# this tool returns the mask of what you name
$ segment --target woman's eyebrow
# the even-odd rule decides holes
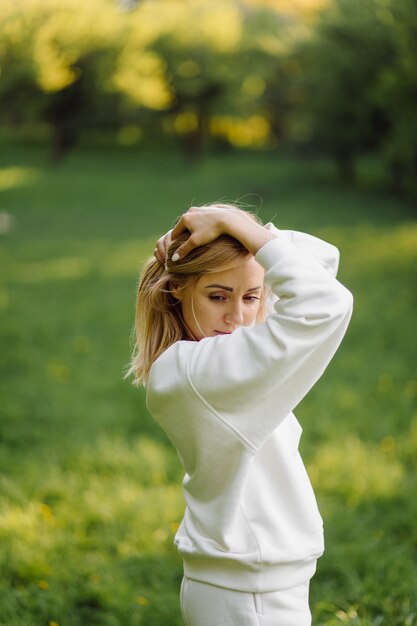
[[[225,290],[231,292],[233,292],[233,288],[219,284],[212,284],[210,285],[206,285],[205,288],[217,288]]]
[[[213,284],[209,285],[206,285],[205,288],[216,288],[224,290],[231,292],[233,292],[233,288],[224,285],[218,284]],[[262,288],[262,286],[259,286],[246,290],[247,292],[251,292],[259,290],[263,289]]]

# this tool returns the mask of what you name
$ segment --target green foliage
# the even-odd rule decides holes
[[[299,46],[300,77],[304,90],[304,101],[300,108],[304,113],[304,123],[318,148],[323,149],[334,156],[345,179],[353,177],[354,159],[360,154],[372,151],[382,152],[385,156],[392,185],[396,191],[415,192],[417,141],[414,121],[417,114],[415,73],[417,69],[417,25],[414,2],[407,0],[334,0],[317,22],[309,38]]]
[[[340,277],[355,294],[355,311],[347,336],[323,378],[295,411],[304,428],[302,448],[324,518],[327,548],[312,583],[311,602],[316,626],[334,626],[338,624],[408,626],[415,624],[416,535],[417,383],[415,376],[415,301],[417,230],[410,204],[384,196],[372,187],[371,164],[360,170],[362,188],[354,189],[334,181],[332,166],[325,162],[293,162],[262,153],[211,158],[189,171],[174,152],[76,151],[58,170],[47,167],[45,151],[29,146],[7,145],[0,173],[0,202],[16,221],[4,221],[0,244],[0,572],[0,623],[9,626],[86,626],[182,625],[178,597],[182,565],[172,541],[184,507],[180,484],[182,475],[178,458],[160,429],[146,412],[144,394],[122,379],[123,369],[129,358],[129,335],[133,320],[136,279],[142,261],[152,251],[155,239],[188,204],[221,199],[264,202],[260,217],[273,220],[281,227],[308,231],[336,243],[341,251]]]
[[[393,49],[386,24],[377,21],[375,13],[377,2],[337,0],[330,9],[324,12],[316,27],[313,40],[304,49],[303,68],[308,86],[308,103],[306,107],[312,118],[314,136],[322,145],[341,159],[347,159],[371,146],[375,142],[381,122],[381,112],[372,106],[370,95],[380,72],[392,57]]]
[[[380,153],[385,163],[384,180],[397,194],[417,195],[417,150],[416,121],[417,24],[414,0],[333,0],[299,3],[276,0],[149,0],[138,3],[132,11],[123,11],[117,0],[92,0],[82,3],[76,0],[3,0],[0,6],[0,110],[4,126],[28,129],[51,141],[55,161],[59,161],[75,143],[81,129],[111,129],[122,145],[131,145],[168,134],[181,142],[190,157],[198,157],[209,143],[259,149],[283,144],[306,151],[331,155],[345,181],[354,181],[356,157],[368,153]]]
[[[285,22],[281,13],[270,9],[251,9],[232,0],[218,2],[200,0],[196,2],[168,2],[162,15],[159,6],[148,5],[133,14],[115,80],[118,86],[132,101],[164,112],[162,127],[165,132],[179,135],[191,155],[198,155],[209,137],[236,145],[262,147],[270,142],[270,124],[262,99],[266,83],[274,73],[278,55],[288,47]]]
[[[58,3],[54,0],[22,0],[17,3],[7,0],[0,6],[0,108],[4,116],[4,123],[15,126],[45,122],[52,133],[54,156],[57,161],[75,141],[79,125],[113,124],[117,114],[117,104],[109,86],[109,79],[115,63],[120,40],[123,36],[122,27],[116,7],[111,1],[80,3],[76,0],[66,0]]]
[[[276,39],[276,30],[282,30],[279,14],[271,10],[243,10],[232,0],[217,2],[202,0],[190,3],[166,1],[141,3],[132,13],[122,13],[116,2],[97,0],[81,4],[76,0],[22,0],[19,4],[6,0],[0,10],[1,39],[0,107],[5,109],[7,123],[14,124],[43,119],[54,129],[55,151],[58,158],[75,140],[77,127],[140,126],[139,132],[121,133],[122,141],[129,143],[147,133],[166,132],[181,135],[198,153],[206,136],[212,134],[242,145],[265,145],[270,130],[259,105],[264,83],[257,76],[258,71],[266,71],[264,61],[276,52],[267,48],[266,41]],[[253,123],[249,133],[243,128],[229,130],[231,122],[225,119],[221,125],[216,117],[230,116],[241,122],[254,114],[263,119],[263,124]],[[247,76],[242,57],[250,58],[251,74]],[[17,94],[19,107],[10,113],[8,107]],[[261,34],[259,18],[264,13],[263,26]],[[248,48],[259,53],[252,58]]]
[[[415,196],[417,192],[417,134],[415,121],[417,114],[417,89],[415,77],[417,66],[417,18],[414,1],[410,0],[401,0],[397,2],[392,2],[387,12],[386,17],[390,25],[394,47],[394,54],[380,74],[378,84],[375,90],[374,99],[384,111],[389,122],[389,129],[384,146],[384,154],[390,168],[393,184],[397,190],[410,192]]]

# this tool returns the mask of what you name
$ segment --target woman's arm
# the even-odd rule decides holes
[[[280,236],[280,238],[293,244],[297,247],[307,252],[320,262],[320,263],[334,278],[337,274],[340,256],[339,251],[337,247],[313,235],[302,232],[291,230],[286,230],[278,229],[273,223],[269,222],[264,227],[268,230]]]
[[[338,348],[348,325],[352,309],[352,295],[311,253],[293,244],[284,236],[277,235],[259,248],[254,258],[266,269],[265,282],[277,300],[272,314],[264,322],[253,327],[241,327],[229,335],[205,338],[197,342],[178,342],[159,358],[151,375],[150,402],[176,402],[178,389],[182,389],[185,398],[191,403],[197,399],[222,421],[227,423],[249,445],[258,448],[278,425],[297,405],[321,376]],[[226,231],[238,237],[254,251],[263,240],[255,222],[249,226],[241,222]],[[197,223],[197,211],[186,227],[190,226],[194,233],[215,238],[211,225]]]
[[[165,261],[166,253],[172,241],[185,231],[189,231],[190,235],[186,242],[177,248],[172,257],[174,262],[190,253],[195,248],[211,242],[224,234],[231,236],[240,241],[254,256],[264,244],[278,236],[276,232],[270,231],[256,221],[248,214],[232,208],[224,208],[220,206],[211,206],[209,207],[193,207],[181,216],[175,227],[158,240],[154,253],[161,263]]]
[[[336,277],[339,261],[339,253],[336,247],[318,238],[308,234],[291,230],[280,230],[271,222],[263,226],[241,211],[237,211],[230,207],[226,208],[221,206],[193,207],[182,216],[175,227],[169,231],[158,240],[154,253],[157,258],[161,263],[165,262],[166,255],[173,239],[186,230],[192,234],[185,244],[179,247],[176,251],[180,258],[185,256],[194,248],[214,240],[222,234],[229,234],[237,239],[254,255],[268,240],[278,236],[283,240],[291,243],[315,257],[332,275]]]

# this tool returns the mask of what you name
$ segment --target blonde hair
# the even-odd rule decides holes
[[[184,322],[180,300],[173,295],[172,291],[174,287],[177,293],[196,283],[201,276],[233,268],[251,254],[237,239],[224,234],[208,244],[195,248],[183,258],[173,263],[172,256],[178,247],[188,239],[189,233],[185,232],[173,241],[168,251],[165,266],[152,256],[145,263],[139,281],[137,293],[134,331],[135,341],[132,357],[125,377],[134,374],[134,384],[146,384],[150,369],[153,363],[169,346],[182,339],[196,340]],[[263,293],[257,317],[258,322],[263,320],[265,315],[265,294]],[[250,213],[254,220],[259,222],[258,218]],[[224,207],[237,208],[230,205],[220,205]]]

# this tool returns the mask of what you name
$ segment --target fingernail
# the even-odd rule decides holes
[[[172,262],[175,262],[179,260],[180,259],[180,255],[176,252],[172,255],[172,259],[171,257]]]

